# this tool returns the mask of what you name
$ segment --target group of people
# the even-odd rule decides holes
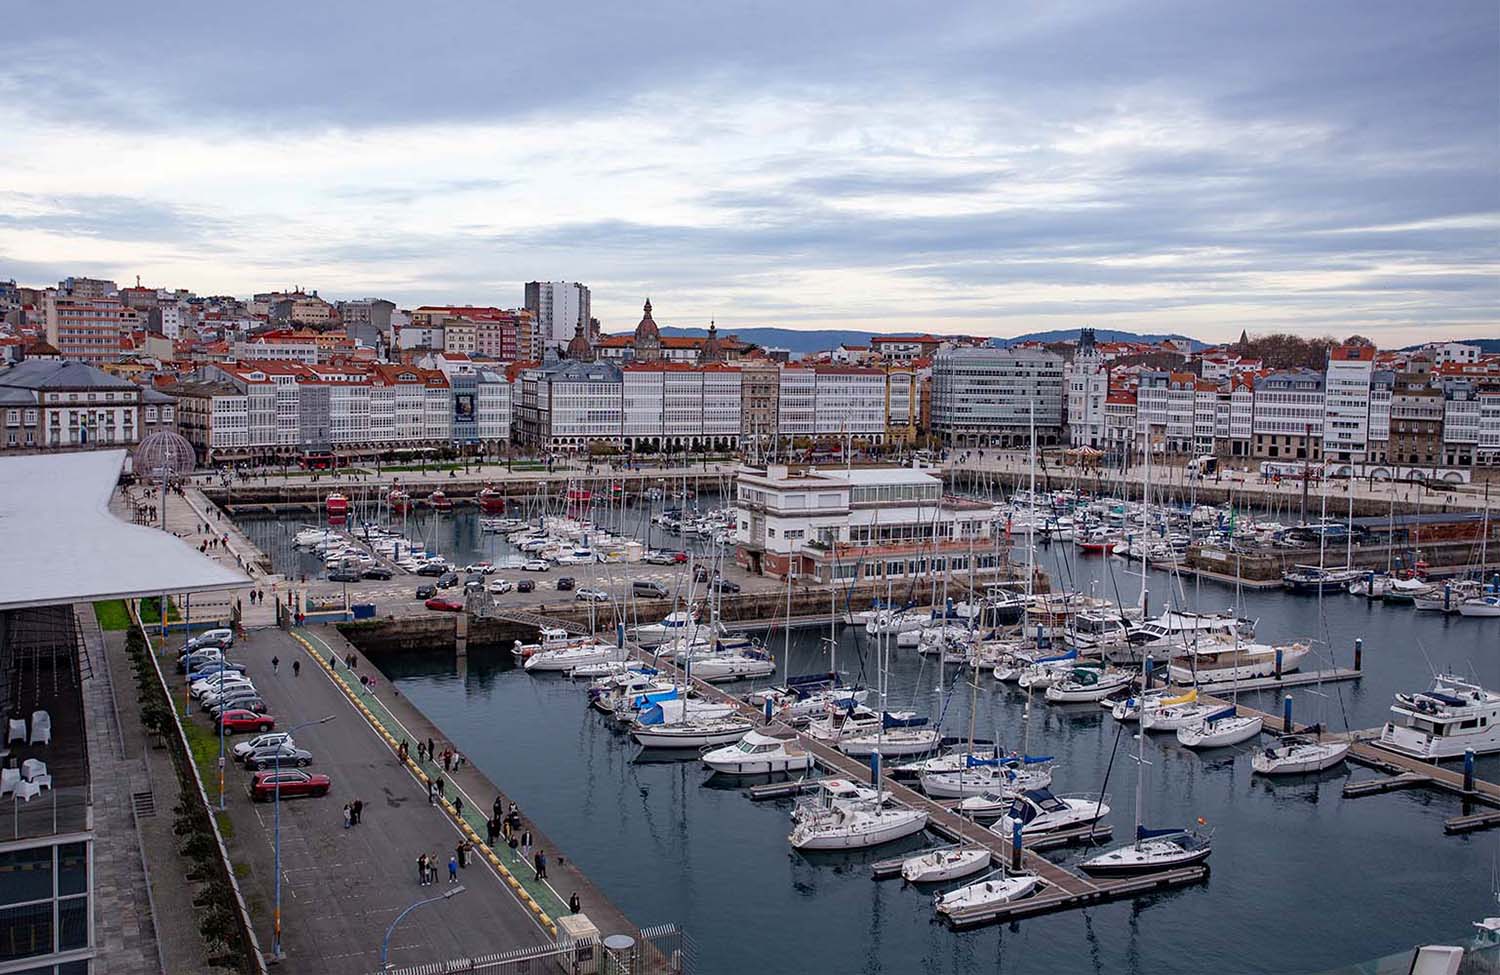
[[[346,803],[343,808],[344,824],[344,828],[347,829],[360,824],[362,817],[362,813],[364,804],[361,799],[357,799]]]
[[[438,878],[438,861],[435,853],[423,853],[418,858],[417,863],[419,874],[419,882],[421,886],[428,886],[436,883]],[[459,866],[458,851],[449,857],[448,870],[449,884],[457,884]]]

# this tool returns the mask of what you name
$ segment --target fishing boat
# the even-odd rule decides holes
[[[1500,751],[1500,693],[1485,689],[1477,683],[1446,673],[1435,678],[1426,691],[1397,694],[1391,709],[1392,717],[1384,726],[1375,744],[1387,749],[1427,760],[1459,757],[1469,748],[1480,754]]]
[[[346,495],[334,492],[327,495],[325,499],[325,511],[329,519],[341,519],[347,516],[349,509],[349,501]]]
[[[1233,746],[1255,738],[1262,731],[1263,719],[1258,715],[1252,716],[1238,715],[1237,705],[1232,704],[1203,717],[1198,724],[1179,727],[1176,732],[1177,741],[1187,748],[1202,749]]]
[[[486,514],[502,514],[506,508],[505,498],[501,493],[491,486],[487,486],[479,492],[477,498],[481,511]]]
[[[907,859],[902,864],[901,871],[902,879],[909,883],[936,883],[960,879],[984,869],[991,864],[991,852],[981,847],[953,847],[930,851]]]
[[[751,729],[738,742],[705,752],[700,756],[704,765],[716,772],[733,775],[746,775],[809,770],[813,764],[813,757],[793,738],[780,738]]]
[[[1041,883],[1040,877],[1031,873],[1007,873],[1003,868],[994,874],[974,883],[934,896],[934,909],[939,917],[954,921],[966,914],[980,912],[987,908],[998,907],[1024,898],[1033,894]]]
[[[430,493],[427,499],[429,506],[436,510],[451,510],[453,506],[453,502],[440,488]]]
[[[410,510],[410,495],[405,491],[399,488],[393,488],[387,495],[387,502],[391,512],[395,514],[404,514]]]
[[[1351,744],[1346,741],[1322,740],[1319,735],[1320,729],[1314,729],[1311,735],[1285,735],[1280,737],[1275,745],[1268,747],[1252,756],[1252,770],[1263,775],[1289,775],[1313,773],[1326,770],[1344,761]]]
[[[1097,702],[1129,686],[1136,679],[1131,673],[1121,670],[1100,669],[1093,667],[1078,667],[1065,677],[1053,683],[1045,689],[1045,700],[1055,703]]]
[[[1095,822],[1109,814],[1108,796],[1098,794],[1085,794],[1055,795],[1048,789],[1027,790],[1015,798],[990,831],[1009,842],[1015,827],[1019,824],[1023,837],[1055,832]]]

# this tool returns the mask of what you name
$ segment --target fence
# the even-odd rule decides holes
[[[569,944],[518,949],[510,952],[472,958],[437,961],[390,971],[382,975],[447,975],[458,972],[492,975],[539,975],[557,973],[564,975],[692,975],[696,971],[694,943],[676,924],[667,924],[641,929],[638,939],[617,935],[604,938],[575,941]]]

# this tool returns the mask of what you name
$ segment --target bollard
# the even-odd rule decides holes
[[[1149,655],[1145,659],[1143,665],[1143,692],[1150,691],[1154,685],[1154,662]]]
[[[1022,862],[1022,826],[1020,822],[1014,822],[1012,829],[1012,842],[1011,867],[1013,871],[1020,871]]]
[[[1293,698],[1289,693],[1284,695],[1283,704],[1283,731],[1286,733],[1292,733],[1294,729],[1293,722]]]
[[[617,646],[622,649],[625,647],[625,625],[623,621],[617,622]]]
[[[870,759],[871,781],[872,786],[879,788],[880,772],[880,753],[876,751],[871,753]]]
[[[1475,791],[1475,753],[1473,747],[1466,749],[1464,753],[1463,788],[1464,793],[1471,793]]]
[[[1278,681],[1282,679],[1283,666],[1283,649],[1278,646],[1275,651],[1274,664],[1274,676]]]
[[[1362,669],[1362,662],[1363,638],[1356,638],[1354,645],[1354,670],[1357,672]]]
[[[1443,590],[1443,609],[1445,613],[1451,612],[1451,585],[1445,582]]]
[[[766,697],[764,701],[764,715],[767,725],[771,722],[773,714],[773,703],[770,697]]]

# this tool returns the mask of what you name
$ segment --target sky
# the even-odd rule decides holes
[[[1381,345],[1500,334],[1500,7],[1485,2],[1242,2],[1098,0],[1023,3],[797,2],[478,3],[327,0],[241,4],[56,0],[10,20],[0,89],[0,277],[43,285],[75,273],[238,296],[300,284],[329,298],[379,296],[401,303],[522,304],[525,280],[583,280],[606,331],[632,328],[649,296],[661,324],[907,330],[1001,336],[1079,326],[1182,333],[1210,341],[1267,331],[1368,336]]]

